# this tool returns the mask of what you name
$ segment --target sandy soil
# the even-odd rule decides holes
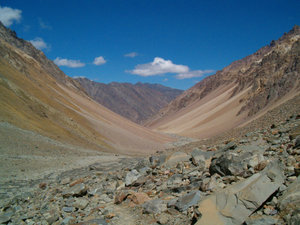
[[[104,164],[108,166],[130,156],[110,154],[76,147],[70,145],[66,145],[46,137],[40,135],[30,131],[20,129],[8,123],[2,122],[0,124],[0,181],[19,180],[25,180],[41,178],[47,175],[51,174],[54,176],[63,171],[82,167],[97,163]]]

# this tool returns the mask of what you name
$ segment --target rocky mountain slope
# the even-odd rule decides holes
[[[63,73],[52,61],[48,60],[42,52],[36,49],[28,42],[18,38],[14,32],[6,28],[0,22],[0,120],[3,125],[1,129],[9,126],[25,133],[29,131],[42,136],[61,143],[84,148],[111,152],[136,153],[147,153],[163,148],[164,144],[171,140],[169,137],[155,133],[132,122],[116,114],[89,98],[78,83]],[[49,151],[45,147],[39,151]],[[2,150],[11,146],[3,146]],[[18,138],[17,135],[15,138],[17,143]],[[31,141],[35,144],[35,139]],[[13,141],[9,143],[14,145]],[[28,144],[31,140],[27,140]],[[34,138],[34,135],[29,136]]]
[[[147,158],[125,158],[118,160],[114,159],[73,170],[68,171],[53,177],[46,177],[40,180],[20,181],[15,181],[0,183],[0,224],[75,224],[90,225],[94,224],[111,225],[136,224],[143,225],[154,224],[177,225],[188,224],[205,225],[276,224],[280,225],[289,224],[299,224],[300,220],[299,204],[300,200],[300,114],[295,114],[285,120],[268,127],[262,128],[249,133],[238,139],[230,140],[218,145],[200,145],[188,152],[178,151],[167,153],[159,153]]]
[[[194,137],[203,138],[210,137],[230,129],[244,124],[260,116],[269,110],[299,94],[300,92],[299,74],[300,70],[300,30],[299,26],[295,26],[291,31],[285,34],[278,41],[272,41],[269,45],[262,48],[255,53],[240,60],[236,61],[216,74],[206,78],[179,96],[166,107],[150,121],[146,124],[151,128],[161,131]]]
[[[137,123],[141,123],[156,114],[160,109],[164,107],[179,95],[184,91],[163,86],[158,84],[140,83],[133,84],[127,83],[120,83],[114,82],[107,84],[92,81],[85,78],[77,78],[76,81],[78,81],[85,90],[93,99],[114,112]]]

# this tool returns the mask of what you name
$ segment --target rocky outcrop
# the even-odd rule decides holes
[[[273,162],[261,172],[254,175],[247,179],[225,189],[207,198],[199,203],[199,210],[202,216],[196,225],[211,225],[220,224],[228,225],[241,224],[265,201],[284,183],[284,176],[282,170],[278,161]]]
[[[107,84],[92,81],[86,78],[77,78],[74,80],[78,81],[85,90],[93,99],[116,113],[125,117],[137,123],[141,123],[145,121],[157,113],[160,109],[164,107],[184,91],[176,89],[170,88],[159,84],[139,83],[141,82],[135,84],[114,82]]]

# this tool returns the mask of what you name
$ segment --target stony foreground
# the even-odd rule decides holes
[[[124,158],[116,165],[108,168],[100,164],[94,164],[88,167],[65,172],[56,177],[27,181],[13,181],[1,184],[0,201],[0,224],[81,224],[85,225],[98,224],[190,224],[245,224],[249,225],[276,224],[300,224],[300,179],[299,175],[300,167],[300,116],[295,115],[280,124],[276,124],[267,129],[258,130],[247,134],[243,139],[235,140],[229,140],[224,144],[216,146],[200,146],[191,152],[173,152],[169,154],[161,152],[148,158]]]

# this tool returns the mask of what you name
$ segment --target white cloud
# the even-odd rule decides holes
[[[132,53],[128,53],[123,56],[126,57],[133,58],[139,55],[138,54],[137,52],[130,52]]]
[[[174,64],[171,60],[166,60],[162,58],[158,57],[155,57],[153,61],[149,63],[137,65],[134,70],[128,71],[126,72],[131,72],[129,73],[134,74],[147,77],[147,76],[151,76],[156,75],[168,73],[185,73],[189,71],[189,67],[184,65],[178,65]]]
[[[18,9],[13,9],[9,7],[1,7],[0,5],[0,20],[5,26],[9,26],[13,24],[15,21],[18,22],[21,20],[21,15],[22,11]]]
[[[52,30],[52,27],[48,24],[44,22],[41,18],[38,18],[38,21],[41,28],[44,29]]]
[[[42,38],[38,37],[35,38],[35,39],[28,41],[31,42],[33,46],[40,50],[45,49],[49,49],[50,47]]]
[[[212,73],[215,71],[213,70],[195,70],[193,71],[189,71],[184,73],[180,73],[175,76],[178,79],[185,79],[190,78],[201,77],[206,74]]]
[[[64,66],[73,68],[84,67],[85,65],[86,64],[79,61],[81,60],[79,60],[63,59],[59,57],[57,57],[54,61],[55,64],[59,66]]]
[[[98,65],[102,65],[106,63],[106,61],[103,56],[98,56],[100,57],[96,57],[93,62],[93,64]]]

